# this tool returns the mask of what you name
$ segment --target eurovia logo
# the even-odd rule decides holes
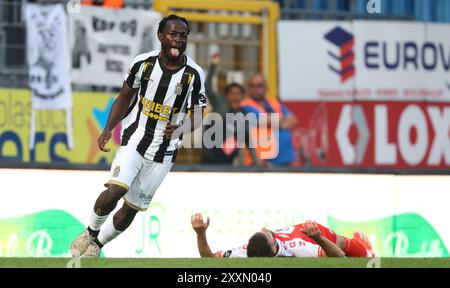
[[[340,76],[341,83],[344,83],[350,79],[355,75],[356,71],[354,65],[355,56],[353,51],[354,47],[354,36],[346,31],[340,27],[336,27],[325,35],[325,38],[331,45],[328,50],[328,55],[330,56],[331,62],[328,66],[330,70],[331,70]]]

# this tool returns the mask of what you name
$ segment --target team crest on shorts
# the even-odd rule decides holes
[[[118,177],[118,176],[120,172],[120,166],[116,166],[114,169],[113,173],[113,177]]]

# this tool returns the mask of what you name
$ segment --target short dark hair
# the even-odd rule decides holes
[[[247,248],[247,256],[250,257],[274,257],[275,255],[274,251],[273,251],[268,239],[267,238],[263,233],[258,232],[253,235],[249,240]]]
[[[190,27],[188,22],[185,18],[172,14],[170,15],[165,17],[159,22],[158,29],[158,33],[162,33],[162,32],[164,29],[167,22],[172,20],[176,20],[181,21],[185,23],[188,29],[188,35],[190,32]]]
[[[224,93],[225,91],[225,95],[229,95],[228,94],[232,88],[236,88],[240,89],[242,94],[245,94],[246,90],[245,90],[244,86],[234,82],[229,84],[225,87]]]

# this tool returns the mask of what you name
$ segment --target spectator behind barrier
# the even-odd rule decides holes
[[[295,154],[291,130],[296,126],[298,122],[295,116],[276,98],[267,98],[267,84],[264,76],[257,74],[250,77],[249,82],[249,97],[245,99],[241,102],[241,106],[246,113],[254,113],[258,116],[262,113],[279,113],[280,118],[279,127],[279,135],[278,139],[279,143],[279,150],[274,159],[266,160],[271,165],[292,165],[295,161]],[[247,154],[245,162],[247,164],[252,163],[250,158]],[[260,158],[259,147],[257,147],[258,156]],[[263,133],[261,127],[257,133]],[[251,135],[255,135],[257,134],[250,131]]]
[[[205,90],[212,108],[212,112],[219,113],[223,122],[223,132],[224,142],[222,147],[212,148],[213,149],[203,148],[203,161],[207,163],[243,165],[244,161],[244,149],[237,149],[237,137],[238,129],[245,129],[243,133],[247,136],[245,138],[246,140],[245,147],[249,147],[248,136],[248,125],[237,125],[235,122],[234,125],[226,125],[225,121],[227,113],[241,113],[245,114],[241,106],[241,102],[244,98],[245,94],[245,89],[242,85],[235,83],[228,84],[225,88],[225,94],[224,96],[217,94],[213,88],[212,82],[220,62],[220,54],[214,54],[211,60],[211,64],[208,70],[208,74],[205,83]],[[254,149],[249,149],[252,163],[261,164]],[[234,136],[227,139],[226,137],[227,133]],[[209,126],[205,126],[205,131],[211,127]],[[234,128],[234,131],[229,130]]]

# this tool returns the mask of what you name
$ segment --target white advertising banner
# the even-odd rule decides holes
[[[157,33],[158,24],[161,19],[161,14],[157,12],[131,9],[110,9],[98,7],[83,6],[81,12],[70,14],[70,34],[72,69],[72,82],[78,84],[111,86],[120,87],[123,83],[123,78],[135,56],[159,48]]]
[[[195,234],[189,221],[193,212],[202,212],[212,220],[207,233],[212,250],[227,249],[243,245],[253,233],[264,227],[275,229],[312,219],[329,227],[339,234],[351,237],[353,232],[362,231],[369,235],[378,256],[389,257],[448,257],[450,245],[449,212],[448,206],[449,198],[450,176],[412,176],[335,174],[227,173],[191,173],[173,172],[168,175],[156,194],[148,211],[138,214],[130,227],[116,239],[103,248],[103,257],[199,257]],[[93,205],[109,176],[109,172],[74,171],[23,170],[1,169],[0,178],[3,189],[15,193],[4,193],[0,208],[0,256],[19,257],[39,256],[44,257],[68,256],[70,242],[87,226]],[[180,185],[180,183],[201,183],[201,185]],[[230,185],[218,185],[218,183],[230,183]]]
[[[425,41],[425,25],[418,23],[401,23],[381,22],[377,23],[361,21],[354,21],[354,34],[357,38],[356,45],[356,51],[361,52],[356,59],[356,64],[358,71],[355,76],[356,80],[356,86],[369,92],[358,97],[358,99],[371,100],[405,100],[410,101],[421,100],[425,97],[419,93],[413,93],[414,90],[418,92],[427,86],[426,77],[424,77],[424,70],[419,66],[418,47]],[[411,95],[407,93],[408,88],[412,92]]]
[[[280,21],[278,26],[279,36],[280,95],[283,100],[292,101],[338,101],[359,100],[382,101],[429,101],[446,102],[450,101],[450,41],[448,37],[450,30],[450,25],[396,22],[368,21],[332,22]]]
[[[422,49],[422,53],[426,56],[427,62],[425,64],[436,69],[429,69],[430,77],[427,77],[428,87],[435,87],[439,90],[434,97],[430,97],[427,99],[439,101],[441,97],[446,102],[450,101],[450,36],[450,25],[446,24],[426,24],[426,43]],[[441,89],[442,93],[440,94]]]
[[[345,31],[352,31],[351,22],[331,22],[327,21],[321,22],[279,21],[278,28],[278,56],[280,76],[280,95],[282,99],[287,101],[312,100],[346,101],[354,99],[352,93],[354,85],[354,44],[353,35]]]
[[[48,5],[26,4],[25,10],[27,37],[27,54],[29,81],[29,85],[32,92],[32,110],[50,110],[67,109],[72,107],[69,61],[69,52],[67,36],[67,20],[63,5],[59,4],[53,5]]]

